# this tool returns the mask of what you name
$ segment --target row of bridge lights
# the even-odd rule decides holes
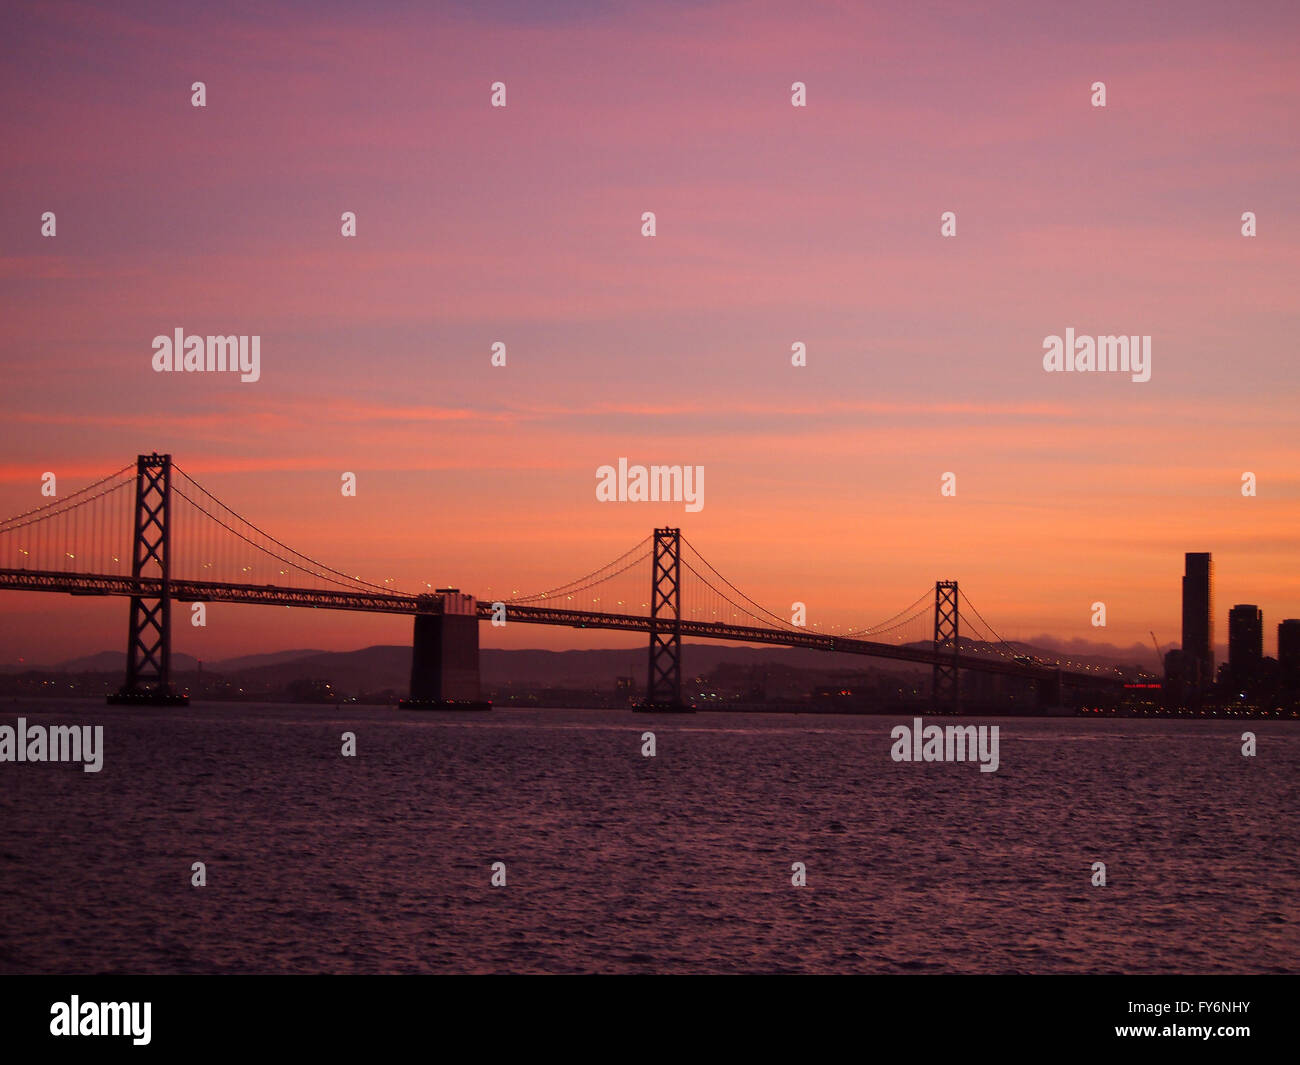
[[[26,549],[20,547],[16,550],[22,555],[30,558],[30,552]],[[64,552],[65,557],[75,560],[76,556],[73,552]],[[115,555],[113,561],[117,563],[118,559]]]
[[[1056,665],[1066,665],[1086,671],[1101,672],[1103,667],[1057,660]],[[1022,657],[1002,651],[996,651],[996,656],[1004,658],[1013,658]],[[384,579],[383,583],[390,586],[397,578],[390,577]],[[241,572],[248,573],[252,571],[253,565],[241,567]],[[213,562],[204,562],[201,567],[210,570],[213,566]],[[30,551],[19,547],[19,552],[25,556],[30,557]],[[66,557],[75,560],[76,556],[73,552],[65,552]],[[822,624],[815,622],[809,627],[820,630]],[[280,576],[288,575],[288,570],[282,569],[278,571]],[[827,627],[833,631],[839,629],[839,625],[833,624]],[[625,601],[619,600],[616,604],[621,607],[627,605]],[[512,589],[511,596],[518,596],[518,589]],[[600,597],[595,597],[592,604],[600,604]],[[120,561],[119,556],[113,556],[112,559],[115,564]],[[575,598],[572,593],[565,598],[570,602]],[[734,610],[730,616],[734,619],[740,615]],[[425,582],[427,588],[433,589],[433,583]],[[715,609],[710,612],[715,618],[719,612]],[[648,608],[649,604],[642,601],[641,608]],[[896,640],[902,640],[902,635],[896,635]],[[865,634],[870,634],[870,630],[866,630]],[[360,580],[358,575],[353,579]]]
[[[1073,668],[1093,672],[1102,672],[1102,667],[1098,666],[1057,660],[1055,665],[1060,666],[1067,665]],[[996,651],[996,656],[1004,658],[1013,658],[1022,657],[1002,651]],[[383,584],[389,585],[396,581],[395,577],[384,578]],[[205,569],[212,569],[213,562],[205,562],[200,565]],[[252,564],[242,567],[241,572],[252,572]],[[25,556],[30,557],[30,552],[23,548],[18,548],[19,552]],[[66,557],[75,560],[75,553],[65,552]],[[821,629],[820,623],[814,622],[810,627],[814,629]],[[278,571],[280,576],[287,576],[288,570],[282,569]],[[512,597],[517,597],[519,593],[517,589],[512,589],[511,593]],[[841,626],[833,624],[827,627],[833,631]],[[621,607],[627,605],[625,601],[619,600],[616,604]],[[644,609],[648,609],[649,603],[643,602],[639,605]],[[113,563],[120,562],[119,556],[112,556]],[[600,597],[595,597],[592,604],[600,604]],[[570,594],[565,598],[571,602],[574,598],[574,594]],[[433,589],[434,585],[429,582],[425,582],[427,588]],[[710,612],[715,618],[719,612],[715,609]],[[734,610],[731,615],[733,619],[739,616]],[[894,638],[901,641],[903,637],[900,633]],[[864,635],[871,635],[870,630],[865,630]],[[362,580],[358,575],[353,579]],[[1112,668],[1111,672],[1118,671]]]
[[[214,567],[214,563],[209,561],[200,563],[202,569],[210,570]],[[18,547],[18,552],[27,558],[31,558],[31,552],[24,548]],[[251,573],[253,569],[253,564],[241,567],[240,573]],[[64,551],[65,558],[73,560],[77,557],[75,553]],[[121,558],[114,554],[111,558],[113,563],[117,564],[121,562]],[[286,569],[280,569],[277,575],[284,576],[290,572]],[[395,578],[388,578],[385,583],[391,582]]]

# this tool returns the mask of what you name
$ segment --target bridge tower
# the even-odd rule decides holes
[[[170,682],[170,570],[171,456],[155,453],[137,457],[132,575],[137,586],[142,579],[153,578],[159,580],[158,595],[132,595],[130,605],[125,684],[117,693],[108,695],[108,704],[188,706],[188,696],[173,692]]]
[[[402,709],[488,710],[492,704],[481,699],[477,606],[474,597],[453,588],[442,588],[432,595],[419,595],[414,622],[410,697],[398,703]]]
[[[681,589],[680,528],[656,528],[654,534],[649,645],[649,666],[645,702],[636,709],[657,712],[690,712],[694,708],[684,704],[681,695]]]
[[[933,668],[932,695],[935,712],[960,714],[960,692],[958,663],[959,649],[958,581],[937,581],[935,588],[933,647],[936,658]]]

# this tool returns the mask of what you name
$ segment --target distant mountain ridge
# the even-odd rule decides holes
[[[59,662],[51,666],[37,666],[27,665],[16,668],[22,670],[34,669],[44,671],[73,673],[90,672],[125,671],[126,652],[118,651],[102,651],[95,654]],[[219,672],[232,672],[291,661],[330,653],[316,649],[303,649],[244,656],[218,661],[204,661],[204,668]],[[171,660],[173,670],[180,671],[198,670],[199,660],[191,655],[173,652]],[[5,668],[11,672],[16,670],[12,664]]]
[[[410,678],[411,650],[410,645],[377,645],[351,651],[335,652],[312,649],[288,650],[202,662],[203,673],[260,684],[284,684],[303,678],[321,679],[345,690],[405,690]],[[612,687],[618,677],[642,678],[646,665],[645,648],[550,651],[538,649],[486,649],[481,651],[481,673],[486,685],[515,684]],[[683,670],[687,675],[705,674],[724,664],[759,669],[766,667],[832,672],[868,669],[903,672],[925,667],[912,663],[800,648],[761,647],[716,643],[683,643]],[[99,673],[125,673],[125,652],[105,651],[48,666],[6,665],[2,672]],[[1081,664],[1103,666],[1140,664],[1149,669],[1150,652],[1142,659],[1135,653],[1125,659],[1026,645],[1016,645],[1046,658],[1061,654]],[[174,674],[198,672],[200,662],[191,655],[175,653],[171,658]]]

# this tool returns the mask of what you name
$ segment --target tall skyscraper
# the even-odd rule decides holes
[[[1175,709],[1184,705],[1185,670],[1182,650],[1172,649],[1164,655],[1164,672],[1163,703],[1166,708]]]
[[[1187,552],[1185,556],[1185,572],[1182,582],[1182,647],[1188,696],[1192,698],[1210,688],[1214,681],[1213,621],[1213,566],[1210,552],[1197,553]]]
[[[1281,622],[1278,627],[1278,654],[1279,672],[1284,683],[1294,686],[1300,684],[1300,619],[1289,619]]]
[[[1229,672],[1234,688],[1239,692],[1248,690],[1259,677],[1263,656],[1263,632],[1262,613],[1258,607],[1252,604],[1237,604],[1231,610],[1229,616]]]

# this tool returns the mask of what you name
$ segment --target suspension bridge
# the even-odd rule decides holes
[[[483,621],[642,632],[648,635],[647,684],[643,710],[690,710],[682,698],[682,640],[711,639],[812,649],[918,663],[931,667],[934,711],[960,713],[963,670],[1032,680],[1044,705],[1059,703],[1063,686],[1095,688],[1123,683],[1119,671],[1034,655],[1001,638],[962,593],[956,580],[939,580],[905,609],[877,623],[840,632],[799,625],[755,603],[708,562],[677,528],[660,528],[609,563],[568,583],[534,594],[482,600],[453,588],[408,594],[329,567],[273,538],[212,495],[165,454],[152,453],[73,493],[0,523],[0,589],[129,598],[126,674],[122,688],[109,702],[185,706],[188,698],[171,683],[171,604],[219,602],[414,615],[410,707],[486,707],[480,698],[478,623]]]

